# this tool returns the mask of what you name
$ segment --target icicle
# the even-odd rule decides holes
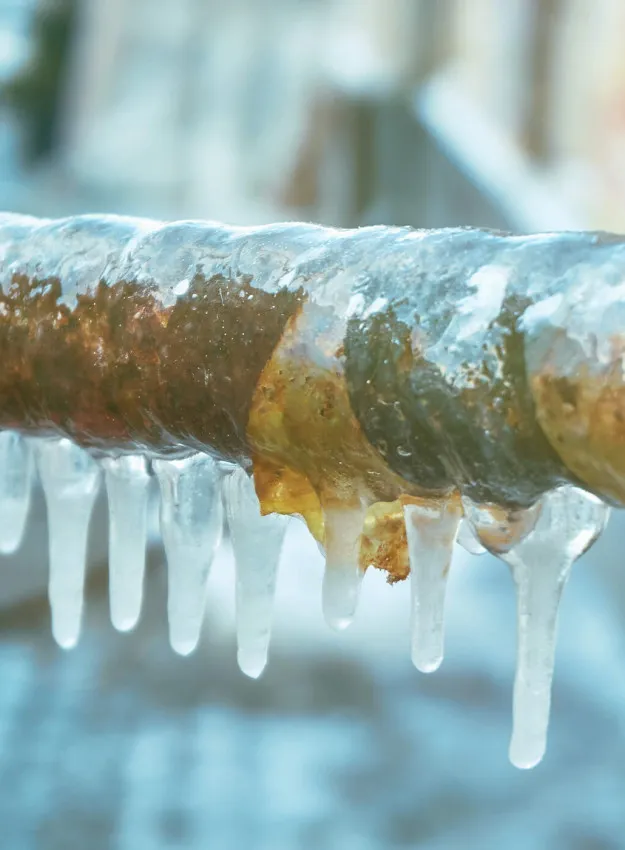
[[[366,513],[366,506],[356,508],[328,508],[324,510],[326,562],[322,590],[322,605],[324,617],[329,626],[338,631],[347,628],[353,620],[357,606],[364,573],[359,564],[360,540]]]
[[[446,583],[452,556],[453,548],[462,514],[462,508],[457,500],[439,503],[405,504],[404,509],[410,562],[412,646],[411,651],[413,664],[423,672],[431,672],[437,669],[443,660],[444,640],[444,610]]]
[[[531,768],[540,762],[545,752],[554,664],[557,615],[561,594],[575,560],[589,548],[604,528],[609,514],[607,506],[594,496],[572,487],[563,487],[544,497],[541,514],[533,531],[512,549],[501,556],[510,566],[517,589],[517,664],[513,703],[513,730],[510,748],[510,761],[519,768]]]
[[[17,550],[22,540],[30,505],[33,465],[31,452],[27,442],[17,433],[12,431],[1,431],[0,436],[0,554],[11,554]]]
[[[149,485],[150,478],[145,459],[138,455],[124,455],[116,458],[106,458],[102,462],[105,473],[109,510],[109,599],[111,620],[114,627],[120,631],[127,631],[133,628],[139,619],[142,602],[147,534],[147,516]]]
[[[272,615],[278,567],[288,517],[275,514],[262,516],[253,481],[242,468],[237,468],[224,479],[224,496],[236,568],[236,620],[238,652],[238,664],[243,673],[253,678],[259,677],[266,665],[271,632]]]
[[[158,477],[161,493],[161,531],[168,562],[168,613],[170,642],[173,649],[181,655],[187,655],[195,649],[199,640],[204,616],[207,580],[214,555],[222,537],[223,517],[219,470],[215,462],[209,455],[198,454],[179,460],[157,460],[152,463]]]
[[[464,519],[460,523],[457,538],[457,543],[462,546],[465,550],[471,554],[476,555],[484,554],[487,550],[480,542],[470,522]]]
[[[47,505],[49,540],[49,594],[52,616],[52,632],[57,643],[64,648],[71,648],[77,643],[81,626],[89,523],[94,503],[99,489],[100,471],[94,460],[84,451],[67,439],[54,440],[40,440],[35,444],[38,469]]]

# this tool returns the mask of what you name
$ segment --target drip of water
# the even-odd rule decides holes
[[[161,496],[160,526],[168,564],[168,614],[170,643],[173,649],[181,655],[187,655],[195,649],[199,640],[204,616],[207,581],[215,552],[221,540],[223,527],[223,509],[220,488],[220,474],[216,462],[208,455],[197,454],[186,458],[175,460],[154,460],[153,465],[159,481]]]
[[[36,459],[47,507],[49,538],[49,594],[52,616],[52,630],[54,638],[61,647],[68,649],[76,645],[80,633],[82,614],[89,524],[100,482],[100,469],[93,459],[84,451],[67,439],[54,440],[39,440],[36,444]]]
[[[114,627],[120,631],[127,631],[135,627],[139,619],[142,603],[147,535],[147,515],[150,478],[145,458],[138,455],[125,455],[115,458],[106,458],[102,462],[105,474],[109,511],[109,599],[111,619]]]
[[[421,672],[432,672],[440,666],[444,653],[444,611],[446,584],[454,546],[463,509],[457,500],[440,503],[406,504],[404,510],[410,562],[411,602],[411,629],[412,637],[411,656],[414,664]]]
[[[253,481],[242,468],[237,468],[225,478],[223,487],[228,521],[236,568],[236,623],[239,666],[243,673],[253,678],[258,678],[266,666],[270,639],[274,600],[278,568],[288,517],[275,514],[262,516]]]
[[[476,555],[484,554],[487,550],[480,542],[470,522],[464,519],[460,523],[457,538],[457,543],[462,546],[465,550],[471,554]]]
[[[356,508],[328,508],[324,510],[326,562],[322,588],[322,606],[324,618],[329,626],[338,631],[344,630],[352,623],[357,606],[364,573],[359,564],[360,541],[366,513],[365,506]]]
[[[30,506],[33,464],[32,456],[28,443],[17,432],[3,430],[0,434],[0,554],[11,554],[18,549],[22,540]]]
[[[566,486],[547,494],[542,501],[542,509],[534,529],[521,541],[501,556],[510,566],[517,590],[517,663],[513,702],[513,729],[509,752],[511,763],[520,768],[531,768],[540,762],[545,752],[551,699],[551,685],[553,676],[558,608],[562,592],[573,564],[595,541],[605,527],[610,509],[597,498],[579,489]]]
[[[509,550],[528,535],[534,527],[540,514],[542,502],[537,502],[534,506],[524,509],[507,508],[492,504],[478,504],[466,497],[462,497],[462,502],[465,520],[471,528],[479,544],[492,553],[498,555]]]

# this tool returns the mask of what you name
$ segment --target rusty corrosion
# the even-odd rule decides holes
[[[582,486],[614,504],[625,505],[625,390],[622,365],[625,310],[625,242],[619,237],[583,233],[520,237],[470,230],[420,232],[405,228],[368,228],[343,232],[299,223],[240,229],[202,222],[163,224],[104,215],[44,221],[6,214],[0,218],[0,427],[38,434],[64,434],[91,450],[169,455],[200,451],[253,469],[262,511],[301,515],[323,546],[328,512],[353,511],[365,516],[359,563],[388,571],[391,581],[407,576],[408,560],[401,506],[409,499],[443,499],[454,493],[507,518],[536,503],[541,495],[563,484]]]

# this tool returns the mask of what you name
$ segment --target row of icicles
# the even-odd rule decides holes
[[[128,631],[136,625],[141,611],[147,538],[150,467],[142,455],[124,455],[96,460],[68,439],[24,439],[10,430],[0,432],[0,553],[9,554],[20,546],[29,509],[34,465],[37,469],[47,504],[49,536],[49,594],[54,638],[61,647],[71,648],[78,642],[82,616],[88,535],[92,510],[104,473],[109,507],[109,585],[111,621],[117,630]],[[278,566],[288,518],[278,515],[262,516],[252,480],[239,466],[225,474],[211,457],[197,453],[184,459],[151,461],[161,492],[160,527],[168,564],[168,615],[170,643],[175,651],[186,656],[197,647],[203,622],[207,582],[213,557],[221,541],[225,508],[236,565],[236,624],[239,666],[249,677],[258,677],[266,665]],[[568,485],[548,493],[537,506],[516,519],[514,529],[507,529],[508,544],[497,553],[510,566],[517,590],[518,638],[510,759],[517,767],[528,768],[537,764],[545,752],[554,661],[557,613],[561,593],[574,561],[592,544],[606,525],[609,510],[598,498]],[[404,507],[411,569],[412,660],[424,673],[437,669],[443,659],[443,621],[446,581],[456,540],[473,552],[485,551],[478,542],[481,533],[493,533],[493,515],[471,503]],[[354,615],[363,574],[357,562],[361,520],[345,514],[328,540],[322,598],[325,618],[334,628],[344,628]]]

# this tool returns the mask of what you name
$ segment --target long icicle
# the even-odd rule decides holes
[[[145,458],[139,455],[121,455],[123,456],[103,459],[109,510],[109,599],[111,620],[114,627],[120,631],[127,631],[134,628],[139,618],[142,604],[147,538],[147,514],[150,478]]]
[[[271,626],[278,568],[288,517],[275,514],[262,516],[253,481],[242,468],[238,467],[224,479],[224,495],[236,570],[236,623],[238,651],[237,656],[239,666],[243,673],[253,678],[258,678],[266,666],[271,633]]]
[[[204,617],[207,582],[215,552],[221,540],[223,525],[223,511],[220,487],[220,472],[215,462],[209,455],[198,454],[179,460],[155,460],[154,465],[161,491],[161,531],[168,562],[168,614],[170,643],[175,652],[186,656],[195,649],[199,640]]]
[[[68,649],[75,646],[79,638],[82,617],[88,534],[91,515],[100,484],[100,469],[96,462],[84,451],[67,439],[38,441],[36,448],[37,464],[47,506],[49,541],[49,595],[52,617],[52,630],[54,638],[61,647]]]
[[[405,504],[404,510],[410,562],[412,646],[411,655],[414,664],[421,672],[432,672],[440,666],[444,652],[444,609],[447,578],[452,558],[453,548],[462,514],[462,507],[457,499],[439,503]]]
[[[0,435],[0,554],[9,555],[18,549],[22,540],[30,507],[32,484],[33,462],[31,450],[26,440],[14,431],[2,431]]]
[[[509,752],[511,763],[520,768],[532,768],[541,761],[545,751],[551,699],[551,687],[554,669],[557,617],[562,592],[574,563],[594,542],[605,526],[610,509],[594,496],[573,487],[563,487],[544,497],[541,513],[533,530],[511,550],[500,555],[510,566],[517,590],[517,664],[513,702],[513,729]]]

